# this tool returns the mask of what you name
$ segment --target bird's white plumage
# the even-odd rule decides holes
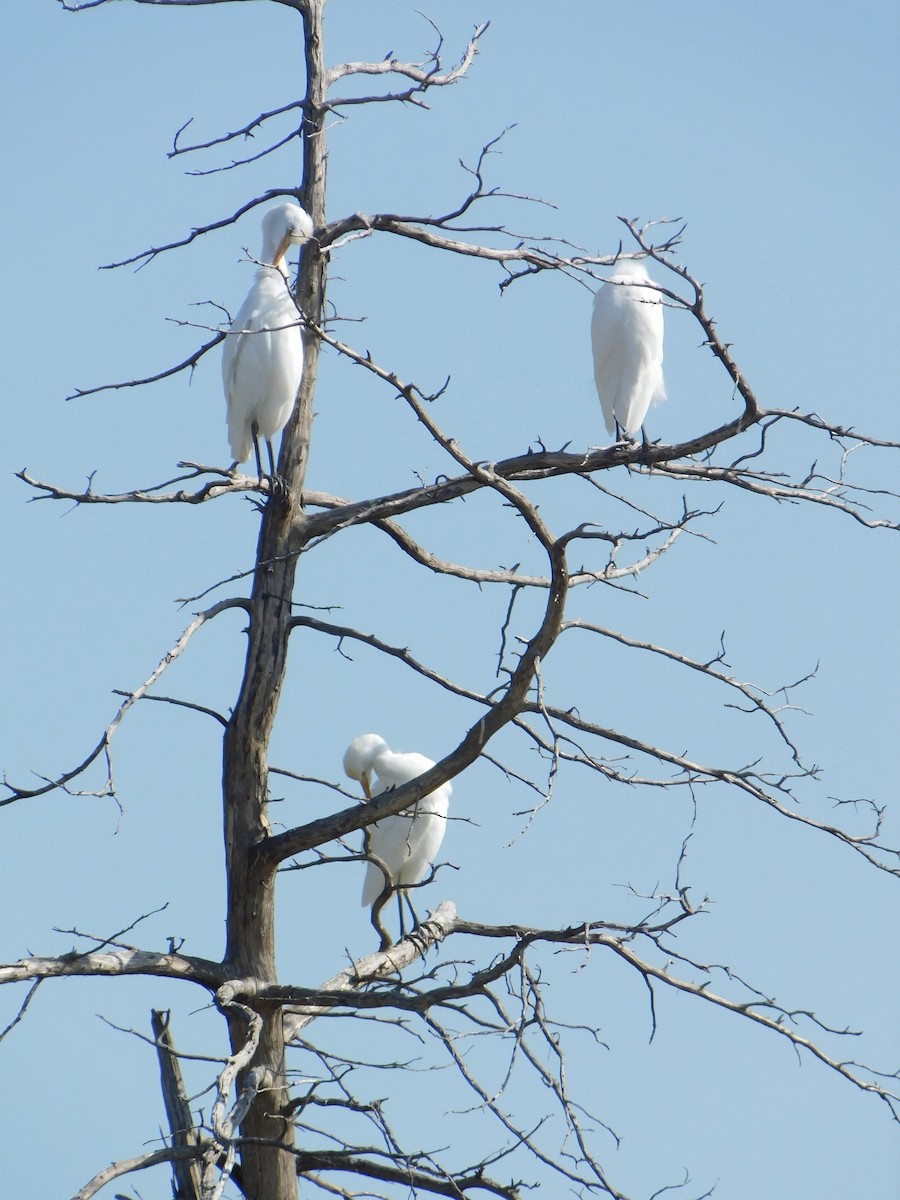
[[[445,833],[447,812],[452,788],[449,781],[419,800],[412,810],[383,819],[367,828],[369,852],[384,863],[390,874],[390,884],[401,887],[417,883],[423,878],[438,852]],[[365,734],[355,738],[345,753],[343,763],[345,773],[352,779],[361,782],[369,798],[413,780],[435,765],[434,761],[416,752],[398,753],[391,751],[384,739],[375,734]],[[372,905],[383,892],[385,883],[382,871],[374,862],[368,862],[361,904]],[[372,786],[373,773],[377,782]]]
[[[595,381],[608,433],[615,435],[617,425],[626,436],[633,437],[641,428],[651,402],[666,399],[663,375],[663,311],[660,293],[647,285],[651,279],[642,263],[630,260],[617,263],[608,283],[602,285],[595,296],[591,329]]]
[[[234,462],[241,462],[249,458],[254,445],[253,429],[269,443],[288,421],[300,386],[303,368],[303,345],[298,311],[290,292],[283,257],[289,246],[307,240],[314,228],[308,214],[296,204],[282,203],[267,211],[262,221],[263,239],[261,262],[255,280],[230,328],[224,344],[222,370],[227,406],[228,437]]]

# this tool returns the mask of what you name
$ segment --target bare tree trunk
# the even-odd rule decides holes
[[[169,1014],[152,1009],[151,1016],[151,1026],[156,1044],[160,1068],[162,1092],[173,1146],[180,1148],[197,1147],[198,1140],[190,1105],[185,1093],[179,1062],[168,1026]],[[201,1193],[201,1169],[198,1159],[176,1160],[172,1164],[174,1181],[173,1190],[174,1200],[199,1200]]]
[[[283,436],[278,470],[288,487],[285,499],[270,498],[262,521],[248,623],[249,642],[241,690],[224,737],[223,790],[228,896],[226,961],[236,977],[275,983],[275,866],[257,857],[255,847],[267,837],[268,747],[285,672],[296,560],[292,545],[303,521],[300,500],[307,465],[319,342],[305,336],[305,364],[300,396]],[[289,1100],[285,1069],[285,1049],[281,1009],[277,1005],[263,1012],[263,1029],[252,1067],[264,1069],[266,1085],[258,1092],[241,1127],[242,1136],[293,1146],[293,1128],[283,1115]],[[322,133],[323,69],[320,0],[312,0],[304,17],[307,83],[303,146],[304,181],[302,202],[318,228],[324,221],[325,154]],[[295,1156],[265,1145],[244,1145],[242,1152],[242,1189],[249,1200],[295,1200],[298,1191]],[[318,244],[312,239],[304,249],[297,295],[302,310],[319,326],[323,309],[324,272]],[[236,1051],[245,1043],[247,1028],[239,1017],[228,1017],[232,1047]]]

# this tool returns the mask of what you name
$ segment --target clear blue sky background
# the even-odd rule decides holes
[[[92,747],[116,707],[112,691],[144,680],[198,606],[174,603],[251,564],[258,518],[244,499],[191,508],[29,506],[17,468],[66,486],[118,491],[168,478],[180,458],[227,465],[218,356],[164,386],[63,401],[73,389],[153,373],[190,352],[200,335],[166,320],[216,321],[198,302],[240,303],[260,237],[255,215],[137,273],[96,268],[225,216],[263,189],[297,184],[297,145],[250,168],[196,178],[184,173],[221,164],[221,155],[166,160],[174,132],[186,121],[200,142],[303,94],[296,15],[267,2],[169,10],[123,3],[71,16],[49,0],[28,0],[0,12],[4,168],[4,428],[0,496],[4,572],[2,768],[17,782],[67,769]],[[896,4],[741,5],[465,0],[431,9],[453,55],[478,20],[493,21],[468,80],[431,98],[432,112],[376,106],[333,122],[328,217],[360,210],[435,213],[459,201],[480,146],[513,123],[489,171],[500,188],[553,201],[553,211],[504,201],[484,214],[530,234],[557,233],[597,254],[616,248],[619,215],[687,219],[682,261],[708,285],[708,304],[764,406],[802,407],[885,438],[898,437],[895,347],[900,318],[890,239],[898,204],[898,26]],[[598,1024],[610,1050],[572,1060],[574,1090],[623,1136],[602,1155],[615,1182],[640,1196],[690,1170],[696,1193],[716,1183],[722,1200],[897,1197],[898,1143],[886,1109],[782,1042],[681,997],[660,997],[653,1045],[643,985],[608,962],[550,961],[558,1014]],[[710,659],[724,628],[735,674],[774,688],[820,667],[790,725],[807,758],[825,769],[815,813],[832,814],[828,797],[896,799],[897,540],[846,518],[708,492],[691,497],[696,506],[727,505],[703,526],[716,543],[687,538],[639,583],[644,599],[595,588],[574,598],[572,613]],[[54,796],[0,809],[0,961],[72,947],[52,926],[109,934],[166,903],[133,937],[149,948],[183,936],[187,952],[219,957],[223,945],[219,727],[201,717],[146,703],[121,728],[114,761],[124,814],[108,799]],[[427,390],[453,377],[438,416],[476,459],[606,439],[589,367],[590,293],[563,276],[524,281],[500,297],[496,270],[383,240],[356,241],[336,258],[329,297],[346,318],[340,334]],[[681,946],[701,961],[724,961],[789,1008],[813,1008],[829,1025],[866,1030],[839,1054],[892,1070],[899,1065],[895,886],[849,851],[721,792],[702,796],[685,874],[694,892],[715,902]],[[141,1152],[163,1120],[152,1050],[97,1019],[147,1032],[150,1007],[172,1007],[178,1043],[197,1052],[222,1053],[221,1031],[198,994],[161,981],[49,981],[1,1048],[5,1196],[69,1196],[107,1161]],[[685,797],[637,794],[564,771],[554,799],[519,838],[529,798],[481,763],[456,781],[446,871],[431,889],[473,919],[555,923],[639,915],[625,888],[671,887],[674,861],[693,814]],[[426,579],[374,534],[355,533],[324,546],[301,573],[299,598],[410,650],[475,687],[489,687],[506,596]],[[359,650],[348,663],[329,643],[298,637],[271,753],[274,764],[336,781],[345,744],[366,728],[437,758],[451,749],[475,714]],[[721,697],[670,670],[580,642],[547,668],[554,701],[692,757],[740,765],[773,746],[761,726],[722,711]],[[451,469],[390,394],[329,354],[323,357],[309,486],[360,499]],[[279,931],[283,980],[313,985],[373,946],[358,900],[361,866],[283,876]],[[665,349],[669,402],[649,415],[650,435],[672,441],[735,415],[734,400],[687,317],[669,314]],[[329,59],[420,58],[432,35],[411,4],[331,1],[327,29]],[[244,645],[238,613],[204,631],[159,689],[226,712],[236,693]],[[477,501],[408,522],[436,551],[487,567],[534,551],[500,541],[511,528]],[[543,501],[549,520],[634,522],[585,487],[579,517],[556,490]],[[296,825],[335,801],[286,781],[276,820]],[[656,511],[672,509],[677,493],[661,482],[635,480],[627,494]],[[429,1075],[426,1118],[463,1104],[444,1074]],[[869,484],[896,482],[896,461],[873,452],[857,469]],[[795,436],[779,451],[796,472],[827,450]],[[170,1195],[165,1171],[130,1181],[146,1200]],[[511,735],[496,747],[506,762],[537,769]],[[14,1016],[21,992],[0,997],[0,1024]],[[423,1143],[447,1138],[424,1119]],[[896,814],[885,840],[900,843]]]

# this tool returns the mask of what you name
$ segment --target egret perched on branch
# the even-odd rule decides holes
[[[449,782],[421,798],[406,811],[383,819],[366,828],[366,852],[373,859],[368,862],[361,901],[363,905],[374,905],[391,890],[397,889],[401,939],[404,935],[402,895],[406,897],[413,919],[417,923],[416,915],[405,888],[421,881],[438,852],[445,833],[447,811],[452,788]],[[361,783],[367,799],[413,780],[434,766],[434,761],[418,753],[394,753],[379,735],[369,733],[356,737],[344,754],[343,767],[348,777]],[[378,783],[372,787],[373,771]]]
[[[666,399],[662,370],[663,356],[663,313],[660,292],[654,289],[643,263],[629,260],[617,263],[612,274],[596,293],[591,328],[595,380],[607,429],[615,437],[619,431],[631,439],[641,428],[651,402]]]
[[[226,336],[221,364],[227,405],[228,438],[235,465],[248,459],[254,449],[259,477],[263,478],[258,440],[261,435],[267,442],[271,478],[275,473],[272,440],[288,421],[300,387],[303,368],[303,342],[299,323],[300,315],[289,288],[284,257],[289,247],[309,239],[314,227],[309,215],[298,205],[286,202],[269,209],[262,219],[263,241],[260,264],[253,284]]]

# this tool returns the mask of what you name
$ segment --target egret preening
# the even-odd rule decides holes
[[[300,386],[303,368],[303,345],[298,312],[289,288],[284,257],[290,245],[300,244],[311,236],[314,226],[308,214],[296,204],[286,202],[269,209],[262,219],[263,241],[261,261],[255,280],[226,336],[221,364],[227,405],[228,438],[235,466],[249,458],[252,448],[255,452],[258,474],[262,478],[258,437],[266,439],[271,477],[275,475],[272,441],[289,420]]]
[[[445,833],[447,810],[452,789],[449,781],[420,799],[410,810],[388,817],[366,828],[366,852],[383,864],[387,873],[374,861],[368,861],[361,901],[363,905],[374,905],[389,887],[397,890],[401,939],[404,935],[402,897],[405,893],[415,923],[416,916],[404,888],[421,881],[438,852]],[[434,761],[418,753],[394,753],[380,736],[369,733],[356,737],[344,754],[343,767],[348,777],[361,783],[367,799],[413,780],[434,766]]]
[[[643,263],[629,260],[617,263],[608,282],[602,285],[595,297],[591,329],[595,381],[607,429],[615,437],[619,432],[632,439],[641,428],[651,402],[666,399],[663,375],[663,312],[660,293],[647,284],[651,282]]]

